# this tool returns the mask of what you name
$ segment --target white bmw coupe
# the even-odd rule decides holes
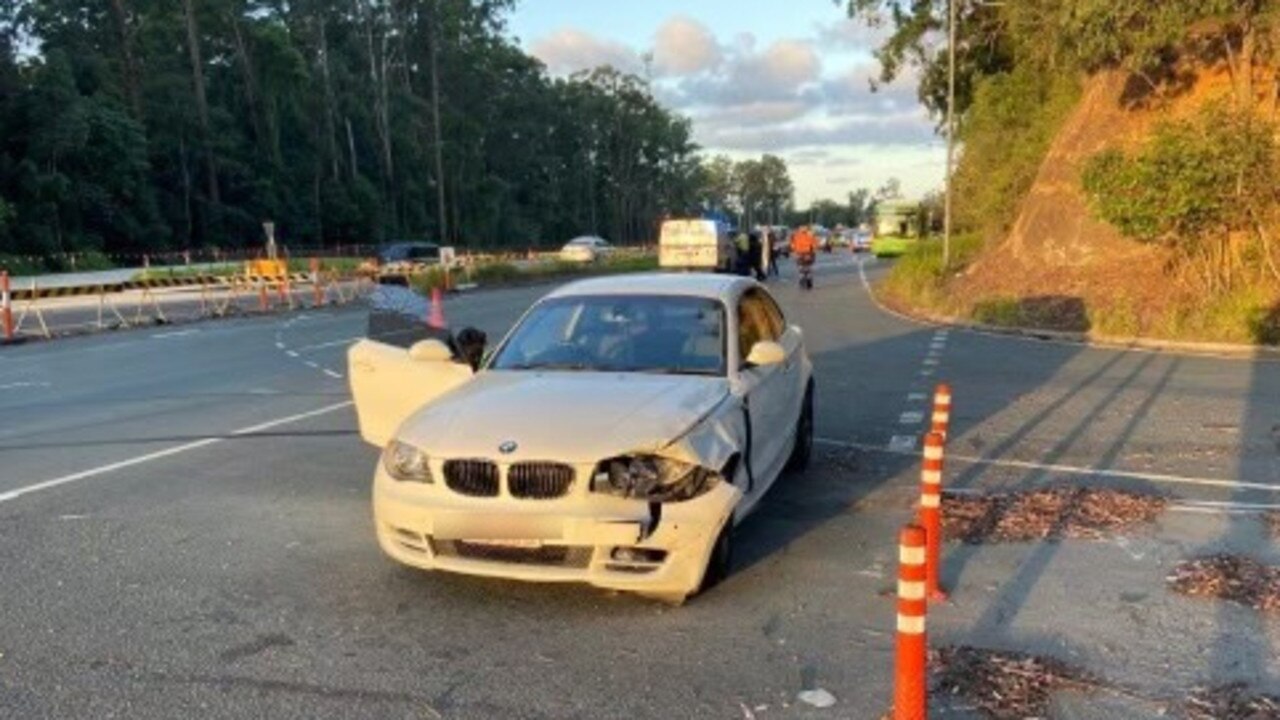
[[[439,340],[422,340],[406,350],[365,339],[349,350],[350,379],[363,438],[384,450],[373,483],[373,506],[379,545],[392,559],[414,567],[534,581],[573,581],[638,593],[677,604],[724,577],[730,568],[734,529],[788,467],[804,468],[812,451],[813,379],[800,328],[790,325],[763,285],[737,276],[691,273],[617,276],[575,282],[555,290],[532,306],[476,372]]]

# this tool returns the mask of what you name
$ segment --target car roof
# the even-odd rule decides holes
[[[757,286],[755,281],[741,276],[700,272],[670,273],[656,272],[605,276],[571,282],[549,293],[548,298],[596,295],[655,295],[697,297],[721,300],[731,299],[747,288]]]

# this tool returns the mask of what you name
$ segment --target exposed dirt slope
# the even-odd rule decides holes
[[[970,307],[993,298],[1035,298],[1041,305],[1070,307],[1077,318],[1084,319],[1099,308],[1120,309],[1132,319],[1136,333],[1150,332],[1152,322],[1170,306],[1187,302],[1189,298],[1166,275],[1169,256],[1165,250],[1124,238],[1113,227],[1093,216],[1081,188],[1081,174],[1088,159],[1105,148],[1133,148],[1148,136],[1157,121],[1193,112],[1209,97],[1227,92],[1230,80],[1219,73],[1205,72],[1196,77],[1179,96],[1156,107],[1130,107],[1125,78],[1121,73],[1104,73],[1087,80],[1080,102],[1056,136],[1010,232],[953,282],[949,292],[958,305]],[[1088,329],[1072,318],[1069,329]]]

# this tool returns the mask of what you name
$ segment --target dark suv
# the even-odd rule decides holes
[[[440,248],[437,244],[422,242],[397,242],[386,245],[379,251],[378,258],[380,267],[385,270],[390,266],[395,267],[434,265],[440,263]]]

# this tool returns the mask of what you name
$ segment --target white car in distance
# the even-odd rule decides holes
[[[635,592],[676,604],[723,578],[730,570],[734,528],[787,469],[805,467],[812,449],[814,379],[800,328],[789,324],[765,287],[747,278],[706,273],[630,275],[579,281],[557,289],[531,307],[477,373],[455,360],[444,342],[425,339],[406,350],[364,339],[349,349],[350,379],[363,438],[384,450],[374,475],[373,508],[379,545],[394,561],[420,568],[533,581],[583,582],[600,587]]]
[[[565,262],[590,263],[606,258],[613,252],[613,247],[605,240],[595,236],[584,236],[572,239],[561,250],[559,254],[560,260]]]

